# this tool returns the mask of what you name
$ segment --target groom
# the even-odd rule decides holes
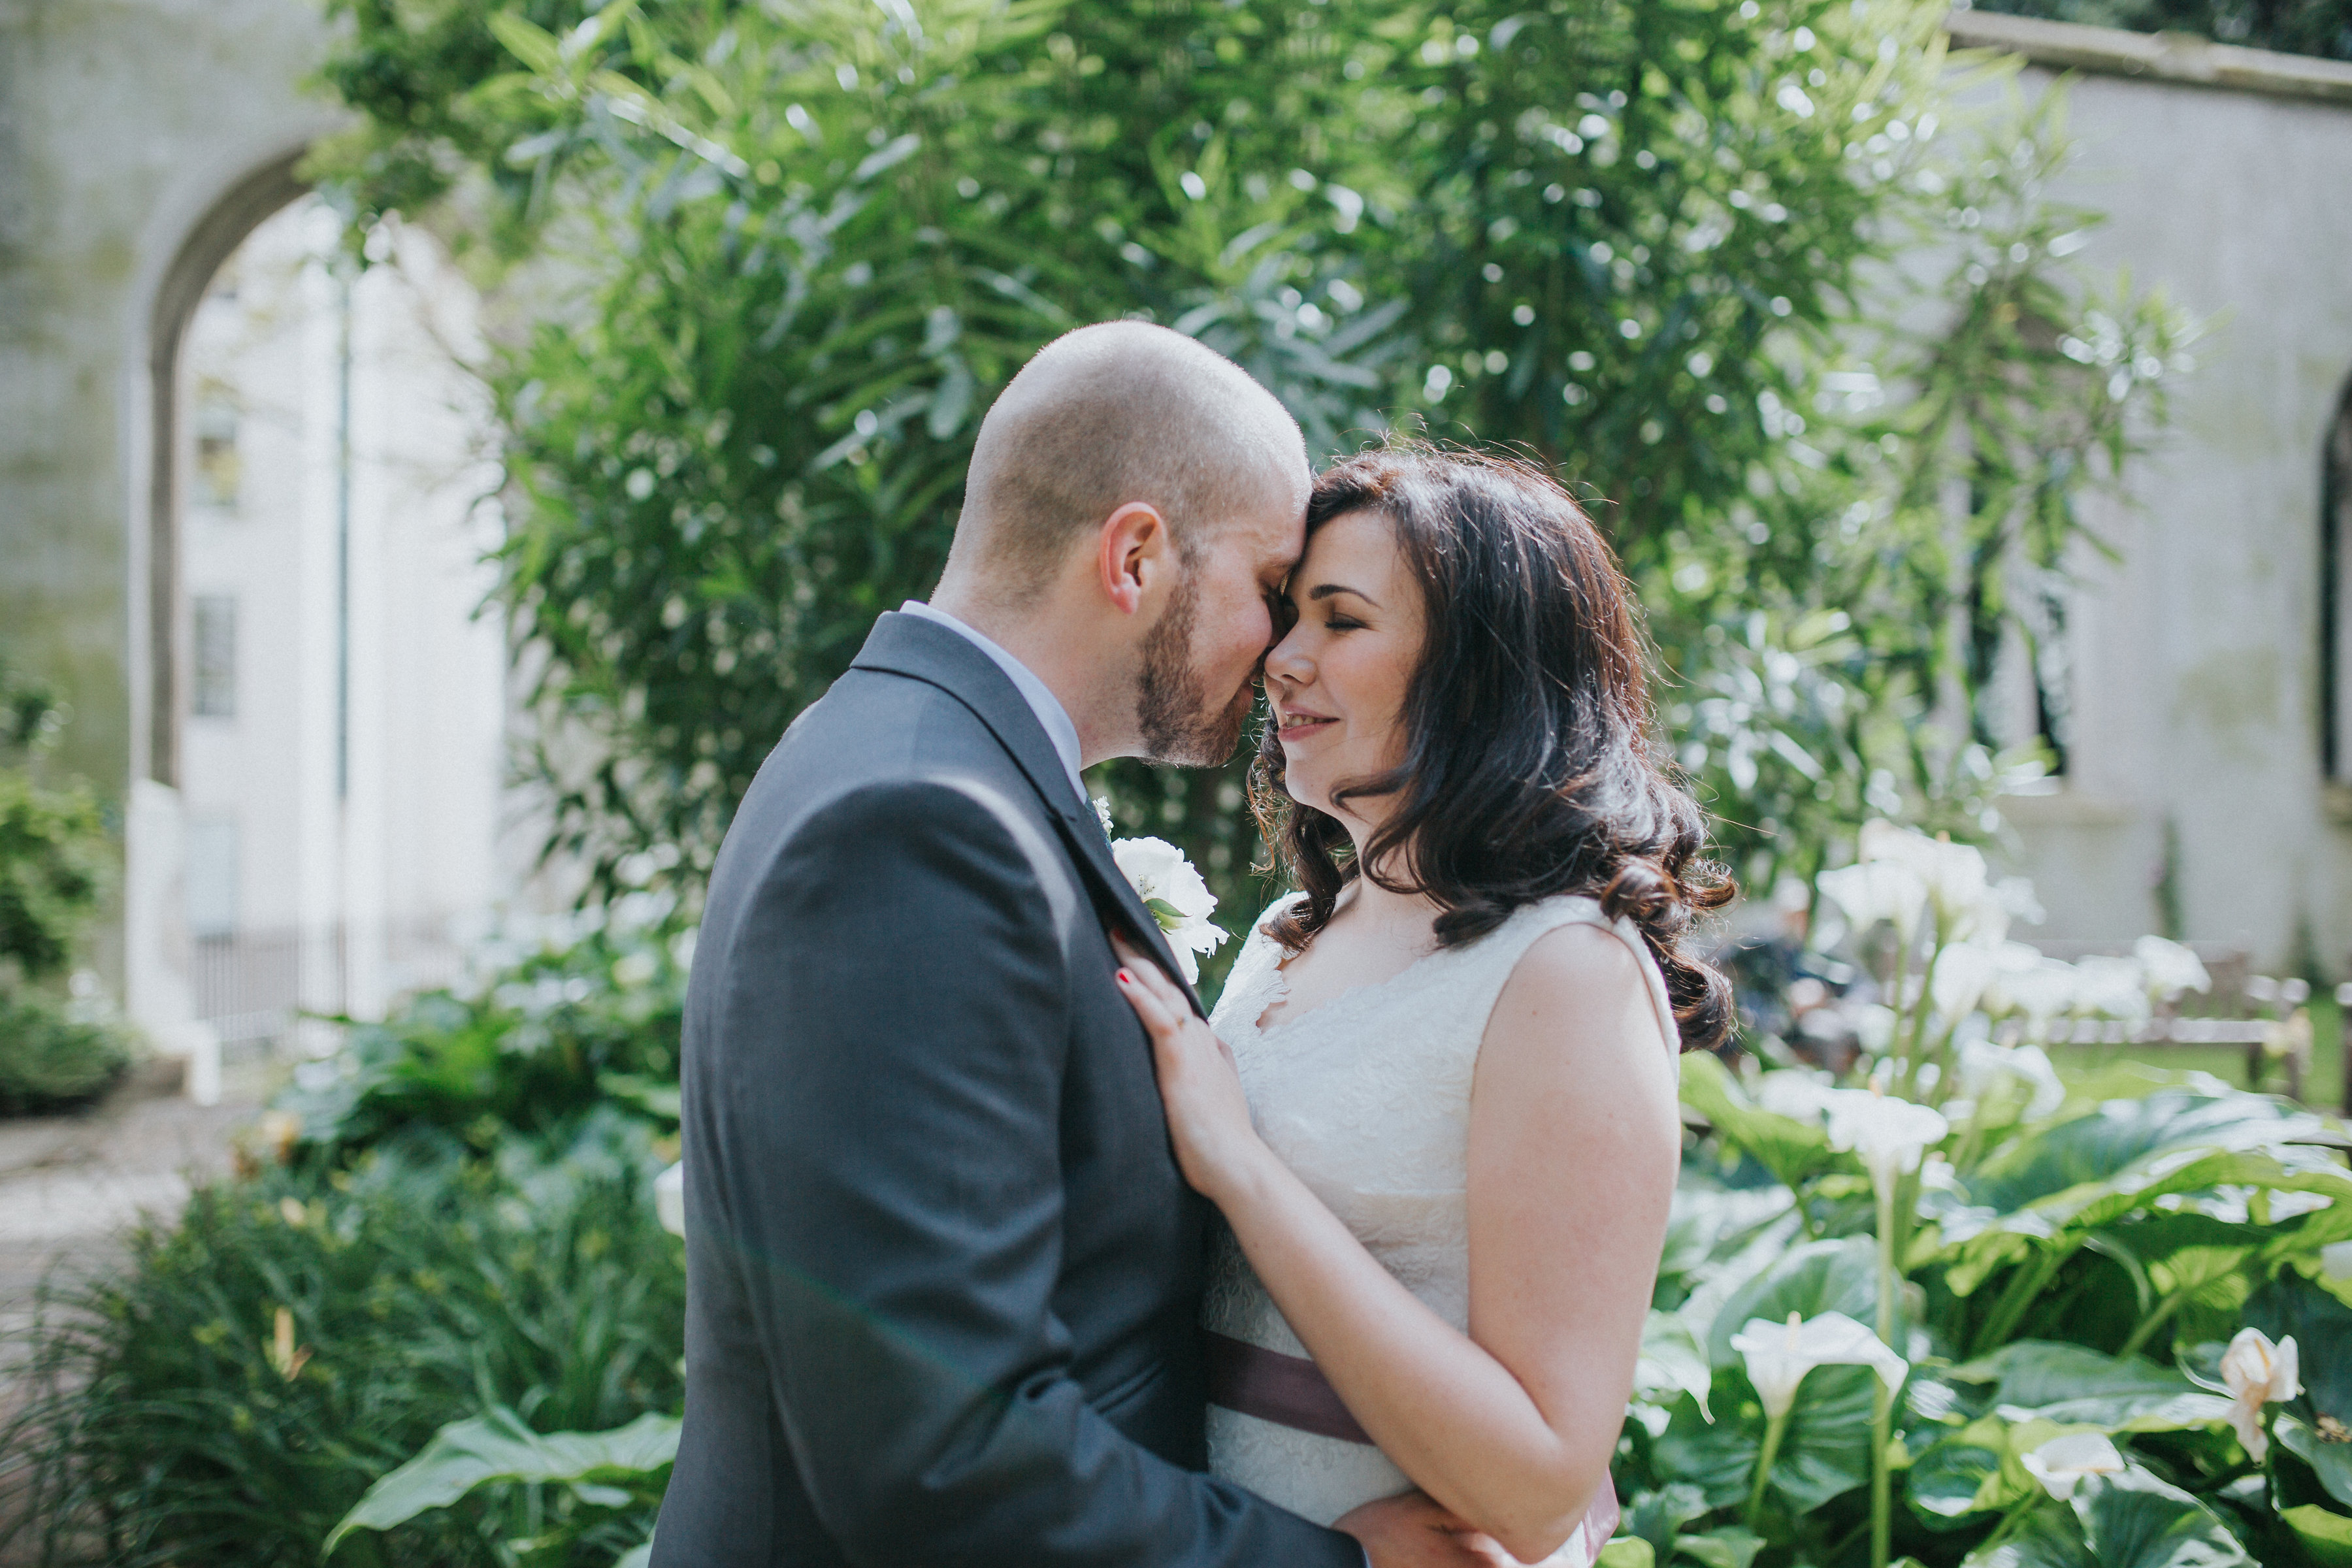
[[[1079,779],[1081,767],[1117,755],[1213,766],[1236,747],[1281,584],[1300,552],[1309,474],[1299,431],[1276,400],[1234,364],[1166,329],[1118,321],[1076,331],[1045,348],[1013,380],[982,423],[949,563],[933,602],[883,615],[848,673],[792,725],[744,798],[713,871],[686,1014],[683,1076],[688,1283],[686,1426],[657,1532],[653,1568],[838,1565],[1361,1568],[1463,1561],[1425,1503],[1373,1503],[1327,1531],[1204,1474],[1204,1391],[1197,1327],[1206,1205],[1183,1185],[1169,1144],[1146,1035],[1116,988],[1108,930],[1175,970],[1156,925],[1118,873]]]

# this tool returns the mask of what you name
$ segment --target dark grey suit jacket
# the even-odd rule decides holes
[[[1250,1565],[1362,1568],[1358,1544],[1205,1475],[1199,1309],[1207,1210],[1175,1166],[1144,1032],[1116,989],[1106,923],[1166,960],[1166,944],[1115,867],[1101,832],[1021,694],[982,652],[945,626],[888,613],[845,676],[793,723],[749,790],[716,863],[692,973],[682,1058],[688,1281],[686,1427],[657,1531],[654,1568],[886,1564],[1024,1568]]]

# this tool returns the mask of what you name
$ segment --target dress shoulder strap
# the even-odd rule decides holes
[[[1243,944],[1226,978],[1224,988],[1211,1016],[1213,1023],[1222,1031],[1240,1023],[1253,1024],[1266,1005],[1286,952],[1263,929],[1277,912],[1305,894],[1293,893],[1276,899],[1237,935]]]

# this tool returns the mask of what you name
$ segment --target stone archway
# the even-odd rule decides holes
[[[464,367],[480,349],[478,294],[430,234],[392,219],[368,235],[368,267],[350,267],[332,206],[305,191],[289,154],[239,179],[189,232],[154,290],[145,372],[152,433],[144,492],[148,704],[131,803],[130,973],[142,1024],[203,1059],[216,1047],[326,1045],[313,1016],[374,1016],[400,993],[455,977],[465,938],[508,895],[499,875],[506,651],[501,623],[479,614],[496,532],[485,442],[488,395]]]
[[[219,1095],[220,1059],[218,1036],[197,1024],[194,949],[184,914],[185,826],[178,792],[189,637],[182,574],[186,454],[184,449],[182,359],[193,317],[220,268],[258,226],[309,190],[294,173],[308,142],[271,155],[229,184],[189,226],[154,285],[144,316],[146,352],[140,401],[146,417],[144,471],[131,475],[131,529],[138,541],[129,608],[143,656],[126,672],[133,687],[131,771],[124,810],[123,975],[127,1010],[162,1051],[187,1058],[190,1095],[208,1102]]]
[[[310,187],[294,174],[306,148],[277,156],[236,182],[197,223],[183,242],[157,288],[149,321],[148,396],[151,435],[147,500],[147,555],[146,611],[149,642],[146,779],[173,787],[179,783],[181,715],[184,707],[186,658],[180,576],[180,533],[185,475],[182,437],[180,365],[190,321],[218,269],[264,221],[307,193]]]
[[[2323,443],[2321,484],[2320,658],[2321,756],[2324,777],[2332,793],[2347,798],[2335,803],[2340,818],[2352,801],[2352,670],[2346,667],[2352,655],[2352,630],[2344,624],[2352,609],[2352,583],[2346,580],[2352,568],[2352,380],[2347,380]]]

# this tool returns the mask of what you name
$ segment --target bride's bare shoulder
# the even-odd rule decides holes
[[[1593,917],[1558,923],[1538,936],[1519,957],[1500,993],[1488,1024],[1485,1049],[1508,1057],[1516,1041],[1555,1061],[1564,1053],[1589,1068],[1598,1057],[1616,1057],[1629,1041],[1639,1043],[1638,1058],[1654,1059],[1660,1026],[1649,966],[1622,931]]]

